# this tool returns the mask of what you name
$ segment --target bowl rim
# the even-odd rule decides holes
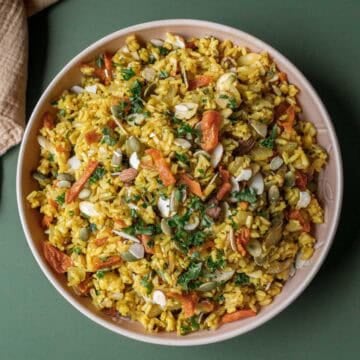
[[[27,243],[37,263],[46,277],[59,293],[74,307],[81,313],[96,323],[109,330],[132,339],[159,345],[186,346],[201,345],[220,342],[248,332],[264,324],[288,307],[307,287],[321,267],[328,253],[333,242],[340,217],[343,195],[343,168],[340,148],[336,134],[328,112],[314,88],[298,68],[282,54],[271,46],[256,37],[236,28],[214,22],[194,19],[181,19],[172,19],[151,21],[129,26],[113,32],[92,43],[70,60],[57,74],[45,89],[33,110],[25,130],[18,157],[16,183],[17,203],[20,220],[26,237]],[[255,318],[250,323],[235,329],[220,333],[216,331],[209,332],[209,336],[202,338],[178,337],[173,339],[169,338],[163,338],[149,334],[143,334],[128,330],[103,319],[80,303],[74,300],[70,293],[63,290],[59,282],[46,265],[35,246],[28,226],[25,219],[25,210],[22,184],[24,155],[30,130],[34,124],[39,110],[43,105],[48,94],[54,86],[66,73],[70,68],[92,51],[120,36],[155,27],[161,27],[180,25],[188,27],[195,26],[200,26],[218,30],[224,32],[228,32],[240,37],[245,37],[255,46],[268,52],[276,59],[280,59],[304,83],[305,89],[314,100],[326,124],[331,142],[335,147],[332,155],[335,159],[338,195],[336,198],[334,220],[331,224],[326,243],[322,255],[313,264],[311,269],[300,286],[271,311],[259,319]]]

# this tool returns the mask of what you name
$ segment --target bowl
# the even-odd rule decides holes
[[[48,279],[62,296],[79,311],[98,324],[116,333],[138,340],[150,343],[180,346],[196,345],[219,342],[234,337],[252,330],[268,321],[287,307],[303,292],[318,271],[330,248],[335,234],[340,214],[343,189],[342,162],[338,143],[334,129],[328,114],[318,95],[305,77],[293,64],[277,51],[259,39],[237,29],[211,22],[186,19],[175,19],[149,22],[133,26],[114,32],[91,45],[70,61],[58,74],[45,90],[35,108],[27,125],[18,158],[17,177],[17,199],[20,218],[28,244],[38,264]],[[257,316],[221,326],[216,331],[199,331],[180,338],[174,333],[146,333],[140,324],[125,320],[116,323],[95,309],[88,299],[77,297],[67,285],[64,278],[53,272],[45,260],[41,250],[41,244],[45,237],[40,224],[40,215],[27,204],[26,197],[37,185],[30,175],[31,171],[36,168],[40,152],[36,137],[38,131],[41,126],[41,116],[50,106],[51,101],[80,80],[79,64],[88,60],[105,50],[114,51],[122,46],[126,37],[134,33],[147,40],[164,37],[167,31],[187,37],[195,36],[200,37],[212,35],[221,39],[230,39],[235,43],[244,45],[255,51],[266,51],[272,56],[281,70],[287,73],[289,80],[300,88],[299,101],[303,109],[303,116],[313,122],[318,130],[318,141],[330,154],[328,163],[325,170],[321,172],[319,180],[319,197],[325,209],[325,223],[316,227],[316,235],[319,245],[310,262],[304,267],[297,271],[296,275],[287,282],[281,294],[277,296],[273,303],[263,308]]]

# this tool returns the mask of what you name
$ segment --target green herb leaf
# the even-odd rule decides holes
[[[62,195],[57,196],[55,200],[59,205],[63,205],[65,202],[65,192],[61,194]]]
[[[105,144],[104,143],[110,146],[112,146],[116,145],[118,141],[118,137],[116,133],[111,129],[107,127],[106,127],[102,129],[103,137],[101,141],[102,144]]]
[[[97,167],[89,179],[90,184],[93,184],[100,180],[100,179],[105,175],[106,171],[103,167]]]
[[[90,232],[95,233],[93,232],[97,231],[97,228],[96,224],[92,223],[91,224],[90,222],[89,227]]]
[[[240,191],[234,192],[232,192],[232,196],[238,201],[246,201],[250,203],[252,203],[256,202],[257,198],[256,193],[253,189],[249,188],[245,188],[245,189]]]
[[[96,272],[96,276],[98,279],[102,279],[105,275],[105,271],[101,270],[100,270]]]
[[[159,78],[162,79],[164,79],[168,77],[169,75],[169,73],[167,71],[163,70],[161,70],[159,74]]]
[[[190,163],[189,159],[186,155],[181,153],[175,152],[175,158],[180,162],[186,165],[189,165]]]
[[[197,279],[199,276],[201,272],[203,263],[196,263],[194,262],[189,265],[188,269],[179,276],[177,282],[183,289],[188,290],[190,282]]]
[[[234,279],[235,284],[240,286],[248,284],[250,281],[250,280],[249,276],[244,273],[237,273],[234,278],[235,280]]]
[[[171,51],[164,47],[159,47],[159,49],[160,55],[165,56]]]
[[[224,268],[226,264],[226,261],[224,257],[224,251],[218,250],[217,249],[216,259],[214,260],[212,256],[209,256],[206,261],[206,265],[210,272],[215,272],[216,270]]]
[[[122,77],[124,80],[128,80],[131,79],[134,75],[135,77],[135,73],[133,69],[131,68],[124,68],[122,69],[121,70]]]
[[[272,131],[269,137],[268,137],[260,142],[260,145],[267,148],[273,149],[275,144],[276,133],[276,129],[277,128],[273,127]]]
[[[145,287],[147,295],[151,294],[151,293],[154,287],[149,275],[146,275],[141,279],[140,284],[144,287]]]

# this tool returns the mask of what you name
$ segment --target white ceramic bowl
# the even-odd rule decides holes
[[[295,300],[308,285],[318,271],[328,252],[334,237],[340,214],[343,190],[342,165],[339,147],[335,132],[326,110],[313,88],[299,70],[282,55],[267,44],[248,34],[233,28],[215,23],[196,20],[178,19],[150,22],[126,28],[115,32],[103,38],[84,50],[66,65],[53,80],[42,95],[33,112],[25,132],[18,159],[17,178],[17,198],[20,217],[29,246],[35,258],[45,275],[63,297],[82,313],[92,320],[106,328],[122,335],[145,342],[168,345],[187,346],[218,342],[247,332],[266,322],[279,313]],[[64,90],[77,83],[80,79],[79,64],[94,57],[105,50],[114,51],[123,45],[125,38],[129,35],[135,33],[144,39],[162,38],[167,31],[189,37],[194,36],[199,37],[212,35],[221,39],[228,39],[257,51],[267,51],[275,60],[281,70],[288,74],[289,81],[297,85],[301,91],[299,97],[304,116],[315,124],[318,130],[318,141],[330,154],[329,163],[321,174],[319,182],[319,196],[325,208],[325,224],[316,227],[316,235],[321,246],[316,251],[309,265],[299,270],[293,278],[287,282],[282,292],[271,305],[266,307],[255,317],[225,325],[214,331],[203,331],[180,337],[173,333],[160,333],[152,334],[146,333],[138,323],[124,320],[115,324],[110,318],[95,310],[88,299],[79,298],[66,285],[64,277],[54,273],[45,260],[41,250],[41,244],[45,237],[40,225],[39,212],[30,208],[25,199],[27,195],[37,187],[31,176],[31,171],[36,168],[39,157],[39,148],[35,137],[41,125],[41,116],[50,105],[51,100],[55,98]]]

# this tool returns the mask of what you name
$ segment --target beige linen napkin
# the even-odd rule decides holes
[[[24,2],[23,0],[0,0],[0,55],[1,59],[0,74],[0,156],[6,152],[12,146],[18,144],[21,140],[25,123],[25,97],[27,74],[28,40],[27,35],[27,15],[31,15],[39,11],[45,7],[57,1],[58,0],[28,0]]]

